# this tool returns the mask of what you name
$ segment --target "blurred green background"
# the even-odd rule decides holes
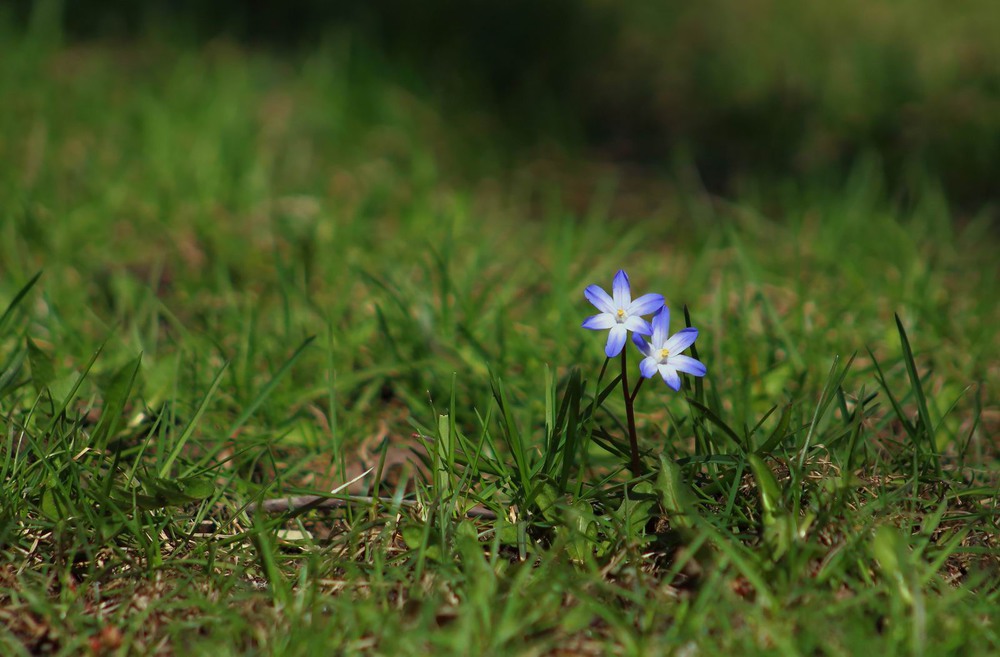
[[[952,205],[973,213],[995,202],[1000,148],[1000,3],[990,0],[943,3],[932,0],[811,2],[787,0],[726,0],[617,3],[606,0],[505,1],[425,0],[239,2],[84,0],[63,3],[17,0],[4,6],[6,29],[58,33],[71,42],[145,40],[202,44],[237,42],[252,48],[300,54],[349,38],[354,50],[378,61],[412,92],[439,99],[449,118],[449,142],[477,141],[485,131],[502,144],[474,175],[541,149],[640,167],[643,171],[684,170],[709,191],[729,195],[772,181],[841,180],[860,158],[874,159],[884,171],[892,192],[905,201],[930,179],[941,182]],[[470,158],[458,156],[461,170],[468,171]]]

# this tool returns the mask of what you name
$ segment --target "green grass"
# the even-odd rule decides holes
[[[475,120],[455,121],[437,99],[354,43],[335,40],[309,56],[279,58],[221,43],[196,51],[163,44],[64,47],[6,34],[0,64],[0,191],[0,309],[12,304],[0,322],[0,650],[5,654],[732,654],[962,654],[999,651],[996,448],[1000,299],[995,230],[985,217],[953,217],[931,179],[916,199],[893,201],[874,162],[860,162],[846,185],[786,184],[724,201],[657,177],[639,184],[569,157],[521,155],[517,167]],[[613,393],[595,405],[604,339],[578,326],[591,311],[581,292],[625,266],[638,289],[663,291],[679,326],[687,305],[710,376],[677,395],[650,381],[636,400],[647,477],[633,482],[614,446],[622,440],[622,405]],[[246,508],[262,499],[325,488],[363,447],[371,468],[414,434],[427,445],[428,479],[331,511],[266,515]]]

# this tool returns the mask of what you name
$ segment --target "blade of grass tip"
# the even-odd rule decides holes
[[[606,357],[601,369],[595,385],[595,395],[586,409],[579,424],[583,424],[586,428],[586,432],[583,438],[583,444],[588,445],[592,439],[594,428],[594,424],[593,419],[596,413],[597,408],[616,386],[620,377],[616,377],[614,381],[602,392],[600,386],[611,359]],[[589,450],[585,448],[581,452],[582,461],[581,469],[587,469]],[[586,391],[586,382],[581,378],[581,401]]]
[[[727,520],[727,524],[732,524],[732,515],[735,505],[737,495],[741,487],[743,476],[746,466],[746,461],[741,455],[735,468],[732,480],[732,485],[728,493],[725,507],[721,517]]]
[[[930,457],[933,461],[936,476],[941,476],[941,464],[935,438],[934,424],[931,419],[922,383],[918,374],[912,350],[903,325],[899,316],[894,314],[901,342],[906,369],[916,397],[918,412],[923,429],[926,441],[930,451]]]
[[[842,418],[845,424],[849,425],[851,421],[851,415],[848,409],[845,391],[839,386],[836,392],[838,404],[838,406],[841,411]]]
[[[574,399],[574,395],[570,394],[570,390],[574,390],[574,386],[578,386],[579,382],[582,378],[578,369],[574,368],[570,373],[566,385],[566,391],[562,400],[559,406],[559,410],[556,417],[554,426],[559,430],[564,427],[570,406]]]
[[[380,495],[381,491],[381,485],[383,478],[385,465],[388,453],[389,443],[389,437],[387,434],[382,440],[378,450],[379,454],[379,458],[375,472],[376,474],[373,482],[371,495],[373,499],[372,506],[370,511],[372,519],[374,519],[375,513],[375,508],[377,504],[377,499]]]
[[[42,271],[39,271],[17,292],[0,317],[0,335],[2,335],[14,311],[36,283],[42,275]]]
[[[52,419],[46,431],[51,434],[55,429],[56,424],[59,419],[76,397],[76,393],[79,392],[84,380],[90,372],[104,348],[108,343],[111,338],[107,337],[101,344],[93,354],[84,366],[83,370],[73,383],[73,386],[62,401],[55,413],[52,414]]]
[[[748,453],[754,451],[753,444],[753,437],[762,426],[767,419],[777,410],[778,406],[774,405],[760,418],[753,428],[746,431],[746,444]]]
[[[397,344],[398,340],[394,339],[390,330],[388,321],[380,305],[377,302],[374,307],[375,308],[377,324],[380,332],[384,338],[383,344],[388,344],[394,359],[398,362],[404,362],[404,358],[399,349]]]
[[[980,426],[982,415],[982,396],[983,384],[976,385],[976,393],[973,399],[973,419],[964,443],[959,450],[959,470],[964,469],[969,450]]]
[[[233,423],[228,430],[227,436],[233,436],[243,425],[272,392],[284,376],[314,340],[316,336],[310,336],[302,343],[263,387],[253,400]]]
[[[704,406],[708,406],[705,401],[704,382],[702,377],[694,377],[694,398]],[[692,322],[688,306],[684,304],[683,309],[686,327],[691,328]],[[691,356],[697,360],[700,360],[696,344],[692,343],[690,347]]]
[[[792,404],[788,403],[784,407],[780,418],[778,424],[769,436],[755,451],[758,455],[767,455],[788,436],[788,429],[791,417]]]
[[[555,443],[558,435],[556,424],[557,411],[556,404],[556,383],[550,367],[547,362],[544,367],[544,397],[545,407],[544,411],[545,423],[545,449],[543,470],[547,473],[550,469],[557,452]]]
[[[186,443],[191,437],[200,419],[206,410],[210,401],[219,387],[229,364],[227,361],[219,370],[193,416],[178,439],[174,447],[161,466],[159,472],[159,477],[166,478],[173,463],[180,454]]]
[[[688,402],[702,413],[704,417],[721,429],[723,433],[738,449],[741,453],[745,453],[746,447],[743,442],[738,433],[730,427],[709,408],[695,399],[690,397],[686,397]]]
[[[873,363],[877,380],[884,391],[897,418],[912,441],[919,456],[922,451],[916,432],[916,429],[907,417],[898,401],[892,393],[884,374],[873,352],[868,348],[869,355]]]
[[[799,457],[799,470],[803,469],[808,450],[812,443],[812,439],[820,422],[825,415],[826,410],[835,397],[834,393],[842,384],[857,355],[856,351],[838,374],[837,369],[840,360],[840,356],[835,356],[829,372],[827,380],[813,415],[806,438],[801,449]]]
[[[704,427],[704,415],[700,417],[697,416],[693,418],[692,429],[694,433],[695,443],[696,449],[699,453],[708,454],[712,453],[712,446],[709,440]],[[709,406],[705,398],[704,382],[702,377],[694,377],[694,398],[704,407],[708,408]],[[688,307],[685,303],[683,310],[685,321],[685,325],[690,328],[692,325],[691,315]],[[696,344],[693,343],[690,348],[692,357],[700,361]],[[717,404],[716,408],[721,408]]]
[[[852,429],[848,445],[846,473],[852,473],[854,469],[854,457],[859,438],[861,437],[866,417],[866,408],[864,404],[865,394],[865,387],[862,386],[859,397],[862,401],[855,410],[853,420],[854,425]],[[846,492],[847,488],[845,485],[844,489]]]
[[[481,429],[479,440],[474,449],[470,450],[463,447],[468,463],[468,471],[477,478],[480,468],[483,464],[484,459],[490,460],[490,467],[494,470],[493,474],[507,476],[506,464],[503,459],[494,460],[484,455],[487,447],[489,448],[489,454],[496,454],[496,446],[489,431],[489,427],[492,421],[494,409],[493,405],[488,405],[485,417],[476,413]],[[472,459],[468,460],[468,454],[472,454]],[[500,467],[493,468],[494,462]],[[468,442],[462,437],[463,443]]]
[[[580,406],[583,393],[583,382],[579,370],[574,370],[568,385],[566,393],[569,404],[569,416],[565,428],[565,439],[563,443],[562,466],[559,479],[561,491],[565,492],[568,484],[570,473],[575,464],[575,459],[578,446],[578,437]]]
[[[473,477],[478,477],[480,472],[503,478],[514,478],[505,459],[495,457],[499,452],[495,442],[489,430],[489,425],[492,421],[494,409],[493,405],[488,405],[485,418],[477,412],[477,419],[481,428],[478,444],[474,445],[460,433],[456,436],[461,444],[462,454],[456,456],[456,461],[466,467],[466,471]]]
[[[748,435],[753,436],[760,429],[763,424],[777,409],[779,405],[773,405],[755,424],[753,428],[747,431]]]
[[[522,440],[511,411],[510,405],[507,401],[502,382],[499,378],[494,376],[491,381],[494,395],[500,411],[504,434],[508,439],[508,445],[513,455],[524,495],[529,496],[531,490],[529,470],[527,464],[527,455]]]
[[[617,374],[614,378],[605,388],[601,390],[598,396],[594,400],[593,408],[595,408],[602,405],[608,396],[617,389],[621,380],[621,375]]]
[[[628,445],[617,440],[612,435],[602,428],[594,428],[591,433],[591,440],[607,452],[618,457],[628,458],[630,454]]]

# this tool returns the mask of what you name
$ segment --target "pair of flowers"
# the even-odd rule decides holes
[[[682,329],[673,335],[669,335],[670,312],[661,294],[645,294],[632,301],[629,278],[624,270],[619,270],[613,280],[613,296],[597,285],[588,286],[583,294],[600,312],[582,323],[583,328],[594,330],[610,330],[605,350],[608,359],[618,356],[624,348],[628,333],[632,331],[632,341],[645,357],[640,363],[640,371],[643,377],[649,378],[658,372],[669,387],[678,392],[681,383],[679,372],[699,377],[706,375],[706,368],[702,362],[680,353],[695,343],[699,331],[692,327]],[[644,315],[653,314],[652,322],[642,319]],[[652,336],[648,343],[642,336]]]

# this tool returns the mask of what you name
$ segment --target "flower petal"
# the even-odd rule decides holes
[[[672,354],[678,354],[692,345],[698,336],[698,329],[690,327],[679,331],[668,339],[663,346]]]
[[[670,311],[665,304],[660,311],[654,316],[652,321],[653,335],[653,344],[659,348],[663,347],[669,335]]]
[[[652,357],[647,357],[642,360],[639,365],[642,376],[646,378],[652,377],[657,371],[657,360]]]
[[[658,370],[666,384],[672,389],[676,391],[680,390],[681,381],[676,369],[669,364],[660,364]]]
[[[628,332],[624,324],[616,324],[610,329],[608,340],[606,346],[606,354],[609,358],[614,357],[620,354],[624,346]]]
[[[670,356],[669,361],[670,365],[674,367],[677,371],[687,373],[697,377],[701,377],[705,375],[707,370],[703,363],[691,357],[683,355]]]
[[[650,335],[652,331],[650,323],[638,316],[629,316],[624,323],[624,326],[629,330],[642,335]]]
[[[605,313],[615,314],[617,309],[611,296],[598,285],[589,285],[584,292],[585,296],[596,308]]]
[[[613,299],[616,309],[625,309],[630,305],[631,301],[630,284],[628,276],[624,270],[619,270],[616,275],[613,282]]]
[[[631,337],[633,343],[640,351],[642,353],[647,356],[652,356],[652,349],[649,343],[644,339],[634,332]]]
[[[611,328],[617,324],[614,315],[607,313],[602,313],[588,318],[583,322],[582,327],[586,329],[597,330],[603,330]]]
[[[663,295],[657,294],[645,294],[631,302],[627,309],[628,315],[647,315],[655,313],[663,307],[664,303],[664,299]]]

